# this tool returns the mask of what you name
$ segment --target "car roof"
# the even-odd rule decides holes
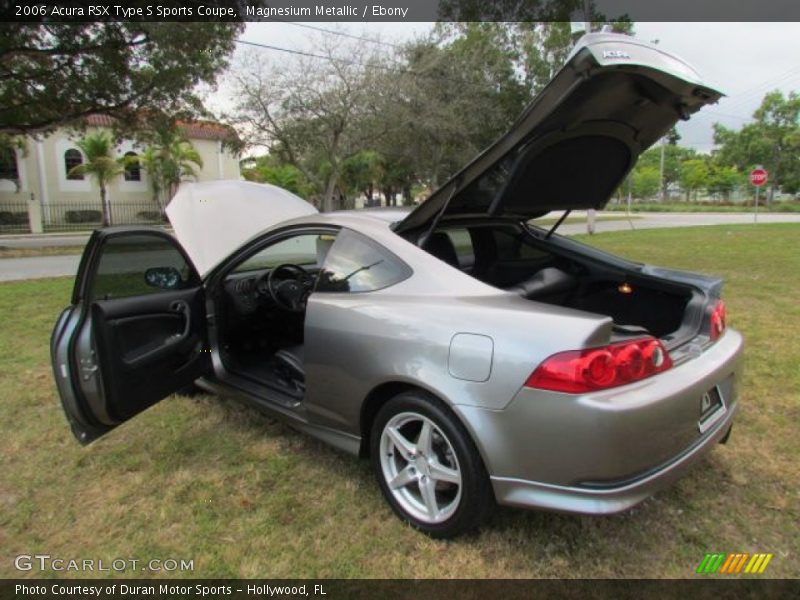
[[[330,215],[355,215],[373,218],[390,223],[390,224],[404,219],[411,211],[413,207],[372,207],[374,208],[353,209],[334,211]]]

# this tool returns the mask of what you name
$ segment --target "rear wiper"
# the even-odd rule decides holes
[[[555,231],[561,224],[569,215],[572,211],[572,209],[568,209],[557,221],[545,236],[545,239],[549,239]]]

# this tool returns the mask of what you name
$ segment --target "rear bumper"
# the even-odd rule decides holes
[[[709,348],[666,372],[634,384],[590,394],[574,395],[523,388],[503,411],[459,405],[455,407],[477,444],[491,478],[497,501],[501,504],[589,514],[607,514],[622,511],[638,503],[681,476],[689,466],[713,448],[729,431],[737,408],[735,383],[742,350],[742,337],[731,329]],[[715,386],[719,388],[725,407],[700,426],[702,397]]]
[[[625,484],[598,489],[559,486],[532,481],[500,477],[490,477],[497,502],[504,505],[528,508],[537,508],[569,513],[600,515],[617,513],[631,508],[681,477],[692,464],[702,457],[730,431],[736,407],[735,404],[710,434],[673,461]]]

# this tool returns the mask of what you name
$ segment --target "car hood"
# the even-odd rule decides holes
[[[167,207],[166,212],[178,240],[186,251],[200,275],[204,276],[214,267],[250,238],[261,231],[286,220],[317,213],[316,208],[308,202],[284,189],[272,185],[233,180],[222,180],[196,183],[183,183]]]
[[[668,132],[679,119],[685,119],[705,105],[716,102],[722,94],[703,83],[698,73],[681,59],[652,45],[622,34],[596,33],[581,38],[563,67],[525,109],[509,131],[431,195],[394,229],[401,231],[430,226],[431,222],[443,216],[471,214],[533,218],[554,210],[602,208],[633,166],[641,153]]]

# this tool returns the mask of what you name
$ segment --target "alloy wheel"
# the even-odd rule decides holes
[[[444,433],[430,418],[415,412],[403,412],[393,416],[383,428],[380,441],[380,462],[382,474],[391,494],[405,512],[422,522],[431,524],[442,523],[454,514],[460,503],[462,491],[462,475],[453,445]]]

